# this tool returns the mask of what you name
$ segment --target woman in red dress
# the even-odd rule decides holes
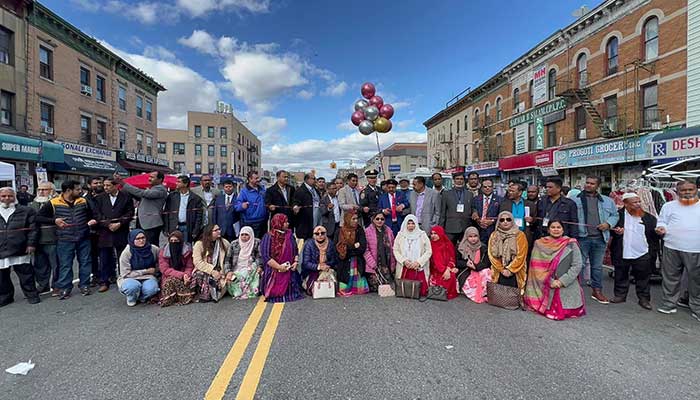
[[[432,252],[430,267],[430,285],[435,286],[441,286],[446,289],[448,300],[458,297],[457,284],[457,280],[456,255],[454,246],[447,236],[444,230],[441,226],[436,226],[431,229],[430,237]]]

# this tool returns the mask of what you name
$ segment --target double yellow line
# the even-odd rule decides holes
[[[265,311],[267,305],[261,297],[247,320],[211,384],[205,396],[205,400],[217,400],[222,399],[237,368],[246,350]],[[246,400],[254,398],[273,339],[284,307],[284,303],[277,303],[272,306],[272,309],[264,328],[257,346],[239,389],[236,400]]]

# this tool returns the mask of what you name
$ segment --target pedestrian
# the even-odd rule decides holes
[[[335,183],[329,183],[326,188],[327,190],[325,195],[321,198],[319,207],[321,211],[321,225],[325,227],[329,237],[335,237],[336,232],[340,227],[340,222],[341,212],[337,195],[338,187]]]
[[[584,265],[590,262],[590,270],[592,294],[592,298],[602,304],[609,304],[609,299],[602,293],[602,265],[605,252],[610,236],[610,229],[618,223],[619,217],[617,207],[612,199],[599,193],[601,179],[596,176],[587,176],[585,182],[584,190],[577,196],[573,200],[577,208],[578,229],[574,232],[578,237]]]
[[[327,188],[327,186],[326,181],[324,177],[320,177],[316,179],[316,189],[320,196],[324,196],[326,192]]]
[[[537,214],[536,227],[536,237],[544,237],[548,235],[548,222],[554,220],[559,220],[564,224],[565,236],[576,238],[578,235],[578,209],[574,201],[562,195],[562,180],[558,177],[549,177],[545,185],[546,191],[546,196],[539,201]]]
[[[377,177],[379,173],[376,169],[365,171],[365,176],[368,182],[367,186],[361,191],[360,196],[359,204],[361,208],[361,216],[364,227],[371,225],[371,215],[378,211],[379,198],[382,193],[381,187],[377,186]]]
[[[98,276],[99,287],[98,292],[102,293],[107,291],[111,282],[116,282],[116,270],[118,256],[122,253],[128,243],[129,226],[134,214],[133,200],[126,192],[119,190],[118,186],[114,184],[114,178],[105,178],[103,182],[104,192],[94,198],[93,202],[95,206],[94,212],[98,221],[97,225],[100,269]]]
[[[35,197],[33,194],[29,193],[28,189],[29,189],[27,185],[21,185],[19,190],[16,194],[17,203],[22,206],[26,206],[33,201]]]
[[[196,292],[196,301],[201,302],[207,302],[211,301],[218,302],[225,294],[227,290],[227,284],[224,273],[224,264],[226,256],[230,246],[229,242],[221,237],[221,230],[219,226],[215,224],[205,226],[200,239],[193,245],[193,258],[194,270],[190,284],[190,288]]]
[[[265,204],[269,211],[270,218],[279,213],[283,213],[287,216],[289,221],[293,221],[294,213],[292,206],[295,190],[293,186],[288,184],[289,174],[284,170],[279,170],[276,174],[276,183],[266,190],[265,199]]]
[[[256,171],[249,171],[247,175],[247,183],[240,191],[235,207],[240,216],[240,221],[241,227],[246,226],[251,226],[255,233],[255,238],[262,238],[267,230],[267,220],[268,216],[265,201],[266,196],[265,189],[259,182],[259,178]]]
[[[410,193],[409,200],[410,209],[419,222],[419,228],[424,231],[428,231],[434,226],[438,225],[440,221],[440,208],[441,204],[440,195],[435,191],[427,187],[425,177],[418,176],[413,179],[413,189]]]
[[[495,229],[496,221],[500,211],[500,207],[501,199],[494,192],[494,184],[492,178],[484,178],[481,184],[481,194],[473,198],[471,205],[472,219],[480,233],[480,238],[482,242],[487,242]],[[524,208],[515,223],[524,224]],[[473,193],[471,189],[468,190]]]
[[[320,196],[316,188],[316,181],[315,176],[311,173],[304,174],[304,182],[296,190],[294,196],[293,203],[296,208],[296,227],[295,231],[297,239],[307,240],[312,238],[314,227],[320,223],[320,218],[321,214],[319,210],[320,204]]]
[[[95,287],[99,284],[100,266],[99,253],[100,255],[98,224],[90,228],[90,248],[92,271],[92,275],[90,283],[90,287]],[[103,177],[96,176],[89,179],[87,185],[87,190],[84,190],[82,196],[88,201],[88,205],[96,217],[98,215],[96,211],[97,207],[95,199],[104,192],[103,181]]]
[[[271,221],[271,231],[266,234],[261,242],[261,253],[263,264],[263,293],[266,302],[277,303],[291,302],[304,298],[299,271],[298,256],[298,249],[295,238],[285,214],[276,214]]]
[[[539,190],[538,186],[534,185],[528,185],[527,188],[526,199],[537,204],[540,200],[539,195]],[[530,211],[533,215],[537,212],[537,208],[534,209]]]
[[[138,225],[147,235],[149,243],[156,245],[160,244],[160,236],[164,221],[162,213],[164,205],[168,195],[168,191],[163,184],[164,176],[163,172],[150,172],[148,177],[149,185],[149,189],[141,189],[122,181],[121,177],[116,173],[114,183],[118,185],[123,183],[123,190],[139,200],[137,219]]]
[[[442,197],[443,192],[446,190],[443,185],[443,181],[442,176],[440,173],[433,173],[431,177],[433,187],[431,188],[434,190]]]
[[[70,297],[73,286],[73,261],[77,257],[78,264],[80,293],[84,296],[90,295],[90,276],[92,272],[89,233],[90,227],[97,224],[86,199],[80,196],[82,189],[79,181],[71,180],[65,180],[61,186],[62,192],[60,196],[53,198],[40,209],[39,214],[43,217],[53,219],[55,224],[58,228],[56,232],[57,238],[57,253],[59,260],[59,278],[57,285],[61,290],[59,299],[64,300]]]
[[[458,297],[457,284],[457,274],[459,271],[456,266],[456,257],[455,248],[452,242],[447,236],[441,226],[436,226],[431,229],[430,238],[432,253],[430,260],[430,286],[440,286],[446,290],[447,300]]]
[[[38,241],[38,234],[35,219],[35,210],[27,206],[16,204],[16,198],[15,191],[9,187],[2,187],[0,191],[0,308],[14,302],[14,285],[11,279],[10,271],[13,269],[18,278],[22,292],[30,304],[40,303],[39,292],[36,287],[34,269],[31,264],[31,259],[35,252]]]
[[[480,241],[480,236],[477,228],[472,226],[466,229],[464,236],[458,247],[456,258],[456,266],[460,271],[457,276],[458,284],[458,289],[462,291],[469,299],[477,303],[482,303],[487,301],[487,282],[491,281],[491,264],[488,255],[488,246]]]
[[[526,186],[524,182],[516,181],[508,184],[507,197],[502,200],[500,204],[499,212],[508,211],[513,214],[515,222],[519,229],[525,233],[528,241],[528,261],[534,244],[535,233],[534,228],[535,216],[537,212],[537,202],[527,198],[523,199],[523,192]]]
[[[367,249],[367,241],[365,235],[365,230],[360,220],[359,215],[351,213],[345,213],[346,220],[343,227],[338,230],[334,239],[335,247],[337,251],[338,261],[336,268],[338,285],[338,292],[340,296],[347,296],[365,294],[369,292],[369,285],[364,275],[366,270],[364,255]]]
[[[421,282],[420,292],[420,296],[427,296],[430,277],[430,268],[432,252],[431,242],[426,233],[420,227],[416,216],[409,214],[403,221],[401,229],[396,237],[394,244],[393,253],[396,260],[396,279],[410,280]]]
[[[642,209],[640,197],[635,193],[624,193],[622,197],[624,205],[623,209],[619,210],[619,220],[612,230],[612,238],[610,244],[611,257],[615,270],[614,278],[615,282],[612,303],[625,303],[628,294],[630,269],[635,279],[635,288],[638,299],[638,303],[643,309],[651,310],[649,280],[659,249],[659,237],[655,231],[657,224],[657,218]]]
[[[164,231],[168,235],[177,229],[182,232],[187,243],[193,243],[197,241],[202,231],[203,225],[204,211],[202,207],[203,201],[197,194],[190,190],[190,178],[186,175],[177,176],[176,190],[171,192],[167,198],[164,207]]]
[[[126,300],[127,306],[131,307],[135,306],[138,302],[144,303],[157,294],[159,291],[158,281],[156,277],[157,269],[158,247],[149,243],[146,233],[141,229],[135,229],[129,232],[128,239],[128,245],[120,255],[119,264],[119,277],[117,283],[119,289],[122,294],[126,296]]]
[[[387,191],[380,196],[378,207],[379,206],[386,218],[386,224],[392,231],[394,235],[398,234],[401,226],[406,215],[410,214],[410,206],[409,199],[405,196],[403,192],[397,192],[396,190],[398,182],[394,179],[389,179],[387,182]]]
[[[236,238],[236,233],[234,225],[239,221],[239,214],[235,208],[236,194],[234,191],[234,183],[230,180],[225,180],[223,183],[223,192],[217,195],[212,205],[211,212],[211,222],[220,226],[222,231],[222,237],[231,242]]]
[[[481,194],[480,177],[479,172],[472,171],[467,174],[467,190],[471,193],[474,198]]]
[[[212,222],[212,215],[214,204],[221,191],[213,185],[213,177],[209,174],[202,174],[200,181],[200,186],[193,188],[192,192],[198,196],[202,200],[203,216],[203,226],[207,225]]]
[[[410,192],[412,191],[410,188],[410,182],[407,178],[403,178],[399,180],[399,188],[397,188],[397,192],[401,192],[407,198],[409,198]]]
[[[388,284],[392,281],[395,270],[396,261],[393,253],[394,241],[394,236],[392,231],[385,223],[385,215],[380,211],[373,216],[371,225],[365,229],[365,235],[367,242],[367,249],[364,254],[365,262],[365,274],[371,292],[377,292],[380,284]]]
[[[464,232],[472,223],[472,218],[471,207],[473,198],[473,194],[464,188],[465,182],[464,173],[453,173],[453,179],[454,185],[451,190],[443,192],[441,202],[440,221],[439,225],[443,227],[448,237],[455,245],[462,237]]]
[[[191,245],[185,242],[182,232],[175,230],[169,234],[168,241],[166,245],[160,250],[158,259],[159,269],[161,276],[161,294],[160,303],[161,307],[166,307],[174,304],[181,305],[185,305],[191,303],[194,299],[195,292],[189,286],[194,270]]]
[[[51,182],[43,182],[38,185],[37,196],[29,205],[37,214],[35,219],[37,226],[39,238],[35,256],[34,269],[38,290],[40,294],[46,293],[51,288],[53,289],[51,293],[55,297],[59,295],[60,291],[57,287],[57,283],[59,275],[58,262],[58,257],[56,251],[56,226],[53,219],[39,216],[38,213],[42,206],[55,196],[55,185]]]
[[[254,233],[251,227],[247,226],[241,229],[239,238],[235,240],[231,243],[224,262],[224,274],[227,284],[227,289],[230,296],[235,299],[245,299],[254,298],[258,296],[260,292],[260,277],[262,273],[262,260],[260,250],[260,239],[254,238]]]
[[[338,265],[338,255],[334,243],[327,235],[326,229],[322,226],[317,226],[313,228],[313,240],[307,240],[304,244],[302,252],[301,275],[303,286],[306,290],[307,295],[313,296],[315,287],[315,282],[332,282],[334,285],[337,281],[336,274],[336,269]]]
[[[347,176],[347,183],[338,193],[338,198],[341,210],[341,227],[343,224],[345,213],[351,211],[357,213],[360,207],[360,192],[358,188],[358,179],[357,175],[353,173],[349,173]]]
[[[680,294],[683,269],[687,270],[688,279],[689,307],[693,317],[700,322],[700,224],[700,208],[696,183],[689,181],[678,182],[677,187],[679,198],[663,205],[658,219],[656,233],[663,236],[664,244],[662,259],[662,281],[663,299],[662,304],[657,310],[662,313],[667,314],[675,313]]]
[[[515,224],[512,213],[504,211],[499,214],[497,228],[491,236],[488,245],[488,254],[491,262],[492,282],[502,285],[513,287],[517,287],[522,292],[525,286],[526,276],[527,239],[525,235]]]

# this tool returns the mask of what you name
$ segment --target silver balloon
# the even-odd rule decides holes
[[[359,124],[358,128],[360,132],[364,135],[369,135],[374,132],[374,125],[372,121],[368,120],[364,120]]]
[[[372,121],[376,120],[379,115],[379,111],[377,107],[375,106],[369,106],[364,110],[365,116],[367,119]]]
[[[354,107],[355,111],[362,111],[369,106],[369,102],[366,100],[362,99],[355,101]]]

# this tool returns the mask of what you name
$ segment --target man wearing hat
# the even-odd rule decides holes
[[[465,189],[465,178],[462,172],[452,174],[454,187],[451,190],[443,192],[441,201],[440,224],[445,230],[448,237],[455,246],[459,243],[467,227],[471,226],[472,221],[471,204],[472,206],[473,195],[469,190]]]
[[[403,193],[406,198],[410,198],[409,197],[411,190],[409,187],[410,183],[408,179],[404,178],[403,178],[399,180],[399,187],[400,187],[397,191]]]
[[[365,227],[370,225],[372,216],[379,210],[379,199],[382,193],[381,188],[377,186],[377,177],[379,173],[376,169],[372,169],[365,172],[365,177],[367,178],[368,184],[362,191],[360,195],[360,200],[361,214],[363,218]]]
[[[625,303],[629,288],[629,279],[630,269],[635,279],[635,287],[639,305],[646,310],[651,310],[650,298],[649,279],[659,248],[659,236],[655,231],[657,219],[652,215],[642,210],[640,197],[635,193],[625,193],[622,197],[625,207],[619,210],[619,220],[612,230],[610,248],[612,261],[615,269],[614,280],[614,297],[610,303]]]
[[[390,179],[386,181],[387,192],[381,195],[379,201],[379,208],[385,216],[386,220],[385,224],[391,229],[395,236],[396,236],[399,231],[404,218],[410,213],[410,206],[409,201],[402,192],[397,192],[396,189],[398,182],[394,179]]]

